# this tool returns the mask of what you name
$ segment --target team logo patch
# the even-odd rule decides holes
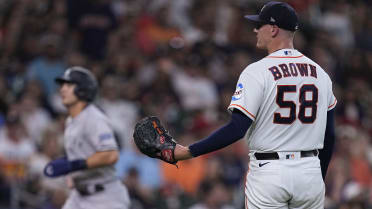
[[[100,135],[99,136],[99,140],[102,141],[113,138],[113,135],[110,133],[104,133]]]
[[[232,97],[232,101],[236,101],[240,99],[242,97],[243,89],[243,85],[242,83],[238,83],[236,90],[233,95]]]

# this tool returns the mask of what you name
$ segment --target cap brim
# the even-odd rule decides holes
[[[259,18],[259,15],[245,15],[244,18],[252,22],[257,23],[263,23],[264,21]]]
[[[62,77],[58,78],[56,78],[55,81],[57,84],[67,83],[65,82],[70,83],[71,83],[71,81]]]

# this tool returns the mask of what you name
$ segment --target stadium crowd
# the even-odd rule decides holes
[[[130,192],[133,209],[244,209],[244,178],[249,160],[247,154],[249,148],[242,140],[218,152],[179,163],[179,169],[141,154],[133,146],[132,133],[135,122],[146,115],[156,115],[160,117],[173,136],[182,144],[188,144],[204,137],[229,118],[227,108],[240,73],[247,65],[264,57],[267,52],[255,49],[256,39],[252,26],[243,19],[244,14],[253,14],[264,4],[263,0],[76,0],[1,0],[0,8],[0,209],[60,209],[69,191],[63,178],[49,179],[43,176],[43,168],[47,162],[63,154],[63,129],[66,113],[58,94],[58,88],[53,79],[62,74],[68,66],[80,65],[88,68],[99,78],[100,94],[96,102],[112,120],[121,148],[121,154],[116,166],[119,176]],[[309,0],[287,0],[298,12],[301,22],[300,30],[296,32],[295,47],[321,65],[330,75],[334,83],[334,91],[338,100],[336,111],[336,147],[326,180],[326,209],[372,209],[372,108],[372,85],[372,2],[367,0],[337,0],[331,1]]]

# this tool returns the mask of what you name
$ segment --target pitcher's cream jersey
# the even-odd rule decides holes
[[[232,98],[231,103],[228,108],[231,111],[238,109],[254,121],[246,135],[249,147],[251,151],[271,152],[276,151],[303,151],[323,148],[323,145],[328,111],[335,107],[337,101],[332,90],[332,82],[326,72],[317,64],[296,50],[292,49],[283,49],[272,53],[258,62],[250,64],[241,74],[237,84],[237,88]]]

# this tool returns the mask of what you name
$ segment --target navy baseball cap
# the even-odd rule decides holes
[[[291,31],[296,31],[298,28],[298,19],[297,15],[295,11],[291,6],[284,2],[280,2],[272,1],[264,5],[258,15],[249,15],[243,16],[247,19],[255,23],[257,26],[261,26],[265,24],[277,25],[280,29],[281,28]]]

